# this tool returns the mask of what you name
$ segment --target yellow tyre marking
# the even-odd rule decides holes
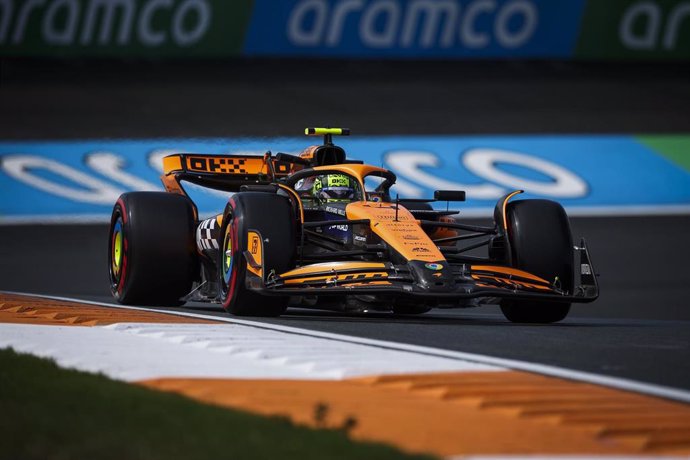
[[[114,270],[113,270],[116,275],[119,274],[122,257],[122,232],[118,231],[115,236],[114,246],[113,251],[113,260]]]

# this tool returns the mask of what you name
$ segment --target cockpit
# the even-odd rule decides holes
[[[303,203],[304,209],[313,209],[334,204],[346,204],[357,201],[371,201],[375,202],[390,201],[389,189],[395,181],[395,175],[389,171],[369,167],[365,168],[354,165],[349,168],[336,167],[327,169],[323,168],[302,171],[296,174],[301,175],[293,186]],[[348,172],[359,173],[355,175]]]

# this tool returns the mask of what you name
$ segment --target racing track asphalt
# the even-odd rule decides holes
[[[495,307],[461,310],[436,310],[420,316],[393,317],[386,314],[348,314],[298,309],[291,310],[284,317],[259,321],[317,330],[529,361],[681,388],[690,389],[690,311],[687,300],[690,295],[690,283],[686,264],[690,257],[690,247],[680,244],[669,246],[669,242],[683,242],[690,224],[690,216],[657,217],[571,218],[574,234],[586,236],[597,271],[601,273],[601,298],[593,304],[575,306],[570,316],[561,324],[542,326],[509,324]],[[0,289],[66,296],[112,303],[107,284],[107,225],[24,226],[0,226],[2,268],[0,279]],[[211,315],[227,315],[218,305],[193,304],[185,306],[184,310]]]
[[[688,66],[571,64],[565,63],[474,63],[284,62],[276,61],[208,63],[195,62],[150,63],[29,61],[0,61],[0,139],[101,138],[296,135],[306,126],[325,123],[348,125],[355,134],[585,133],[647,133],[690,132]],[[602,296],[595,304],[575,307],[570,317],[560,324],[544,326],[513,325],[505,321],[495,309],[436,311],[417,317],[392,318],[387,315],[352,315],[300,310],[290,311],[286,316],[262,321],[319,330],[525,360],[690,389],[690,247],[687,240],[690,216],[573,218],[574,235],[586,236],[600,277]],[[69,296],[110,302],[106,273],[106,227],[102,225],[22,226],[0,226],[0,289]],[[225,314],[215,306],[193,305],[184,308],[212,315]]]

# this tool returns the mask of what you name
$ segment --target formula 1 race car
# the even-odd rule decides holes
[[[460,222],[453,217],[458,212],[433,210],[431,201],[465,201],[464,191],[436,191],[433,199],[398,199],[389,193],[397,178],[393,172],[346,158],[345,150],[333,144],[332,135],[348,135],[350,130],[335,128],[307,128],[306,135],[324,135],[324,144],[306,148],[299,156],[282,153],[259,156],[241,155],[174,154],[163,158],[165,192],[134,192],[122,194],[113,208],[109,240],[109,272],[112,293],[120,304],[180,305],[188,301],[217,302],[233,315],[272,316],[283,314],[288,306],[346,311],[391,311],[398,314],[419,314],[434,308],[470,307],[498,303],[507,319],[514,322],[550,323],[565,319],[573,302],[590,302],[598,298],[598,285],[584,240],[574,247],[568,217],[560,204],[546,200],[510,200],[522,191],[514,191],[497,201],[492,227]],[[183,188],[182,181],[231,193],[223,212],[208,219],[199,219],[196,207]]]

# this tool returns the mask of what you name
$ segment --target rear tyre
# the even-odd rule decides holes
[[[561,288],[569,293],[573,292],[574,277],[572,236],[568,218],[562,206],[555,202],[547,200],[522,200],[508,203],[506,210],[508,234],[512,252],[512,265],[516,268],[529,272],[551,282],[557,278]],[[544,302],[528,300],[504,300],[501,304],[501,309],[505,317],[512,322],[523,323],[551,323],[560,321],[568,315],[571,303],[553,302]]]
[[[198,258],[196,254],[194,235],[195,213],[192,203],[187,197],[163,192],[134,192],[121,195],[114,206],[111,218],[108,256],[111,293],[119,303],[131,305],[180,305],[185,303],[179,299],[189,293],[198,270]]]
[[[293,267],[295,244],[295,231],[294,214],[289,200],[285,197],[274,194],[257,192],[240,192],[231,197],[225,211],[219,242],[220,247],[218,265],[220,296],[223,306],[229,313],[240,316],[278,316],[285,312],[289,301],[289,297],[265,296],[247,288],[248,264],[243,252],[250,247],[248,232],[253,231],[259,233],[261,237],[264,278],[273,271],[277,274],[287,271]]]

